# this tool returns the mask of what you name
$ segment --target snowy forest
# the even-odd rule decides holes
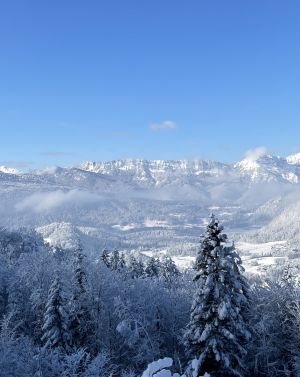
[[[246,275],[233,241],[227,238],[217,218],[212,215],[203,236],[199,237],[199,248],[192,269],[179,270],[171,258],[167,256],[160,259],[155,257],[141,258],[135,255],[115,250],[100,250],[96,259],[89,256],[81,246],[69,251],[48,245],[36,232],[23,229],[16,231],[0,230],[0,375],[4,377],[62,377],[130,377],[141,376],[145,377],[256,376],[300,376],[300,293],[296,268],[289,265],[271,267],[267,276]]]

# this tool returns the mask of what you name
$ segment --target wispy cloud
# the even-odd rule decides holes
[[[149,125],[150,130],[155,131],[169,130],[173,130],[177,128],[177,124],[173,121],[167,120],[160,123],[154,123]]]
[[[59,190],[48,192],[41,192],[30,195],[19,202],[15,205],[16,211],[30,211],[34,212],[39,213],[46,211],[51,211],[62,206],[71,205],[83,206],[96,203],[101,201],[101,197],[95,194],[88,192],[74,189],[66,192]]]
[[[246,151],[245,156],[245,158],[252,161],[256,161],[256,160],[265,155],[268,153],[268,148],[262,146],[260,147],[259,147]]]

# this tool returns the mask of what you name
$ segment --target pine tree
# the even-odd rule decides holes
[[[83,265],[85,256],[84,255],[81,246],[75,250],[74,257],[74,275],[75,291],[75,295],[79,296],[85,293],[86,291],[87,280],[85,271],[84,270]]]
[[[88,306],[87,299],[87,280],[86,273],[84,267],[84,256],[81,246],[74,252],[74,282],[71,315],[70,327],[72,336],[72,343],[77,347],[86,347],[88,342],[88,338],[92,335],[91,323],[91,319]]]
[[[110,260],[110,268],[115,271],[117,271],[119,269],[120,259],[120,254],[118,250],[116,249],[115,249],[112,254]]]
[[[196,375],[201,376],[207,373],[214,377],[242,376],[243,365],[242,360],[246,353],[244,345],[250,336],[246,322],[246,314],[249,302],[248,285],[242,274],[241,260],[234,247],[225,245],[227,241],[227,236],[221,233],[223,229],[219,224],[217,219],[212,215],[195,262],[196,275],[194,279],[197,285],[196,292],[192,306],[190,320],[184,337],[184,341],[188,354],[197,359],[197,363],[193,362],[193,368],[196,364]]]
[[[105,265],[109,268],[111,267],[110,253],[109,252],[107,249],[104,249],[101,256],[101,259]]]
[[[174,278],[176,278],[180,273],[175,263],[170,257],[166,256],[162,261],[161,270],[162,275],[167,282],[172,282]]]
[[[296,289],[297,283],[297,271],[295,275],[290,266],[286,266],[280,285],[280,293],[278,298],[279,316],[281,335],[280,337],[283,341],[280,348],[281,350],[283,362],[287,370],[290,377],[299,376],[299,371],[296,370],[295,360],[299,360],[300,356],[299,345],[300,347],[299,324],[299,319],[300,307],[299,294]]]
[[[55,348],[60,347],[65,350],[69,350],[70,340],[70,336],[68,322],[68,315],[65,309],[65,306],[63,298],[59,279],[56,277],[53,281],[50,287],[48,295],[48,300],[46,304],[46,310],[44,314],[44,323],[42,328],[43,332],[42,340],[45,348]]]
[[[159,277],[161,269],[161,264],[158,258],[151,257],[146,264],[145,271],[145,276],[153,278],[154,277]]]
[[[142,277],[144,273],[144,267],[143,263],[139,260],[138,260],[132,255],[130,255],[128,263],[128,272],[131,278],[133,279]]]
[[[120,272],[125,268],[126,268],[126,264],[125,260],[124,253],[121,253],[120,256],[119,262],[117,270]]]

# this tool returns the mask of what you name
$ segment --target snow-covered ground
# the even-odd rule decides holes
[[[287,241],[278,241],[276,242],[259,243],[239,242],[234,245],[242,257],[243,265],[247,273],[257,274],[266,273],[269,267],[284,263],[289,260]],[[191,268],[195,260],[195,256],[190,256],[172,255],[172,258],[178,267],[181,269]],[[168,251],[163,249],[159,250],[154,250],[144,251],[141,253],[151,258],[151,256],[160,257],[166,254]]]
[[[288,249],[286,241],[278,241],[276,242],[258,243],[254,243],[240,242],[236,243],[236,247],[242,257],[243,265],[247,273],[263,273],[267,271],[268,267],[276,265],[285,263],[288,259]]]

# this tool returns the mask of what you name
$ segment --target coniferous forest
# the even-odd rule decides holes
[[[52,377],[56,376],[77,377],[132,377],[209,376],[214,377],[245,376],[300,376],[300,293],[297,275],[290,265],[271,268],[267,276],[245,274],[240,258],[232,241],[228,239],[217,219],[212,215],[204,235],[199,238],[199,246],[193,269],[179,270],[171,258],[167,256],[160,259],[154,257],[142,258],[116,250],[99,250],[98,258],[91,258],[82,247],[67,250],[48,246],[36,232],[27,230],[9,231],[3,228],[0,232],[0,375],[7,377]]]

